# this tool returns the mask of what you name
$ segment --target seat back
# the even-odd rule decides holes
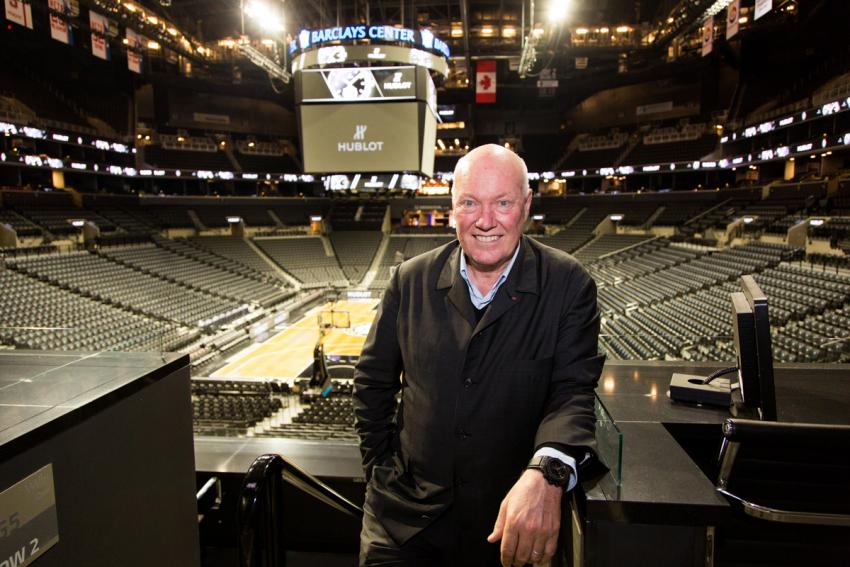
[[[724,424],[717,489],[739,511],[729,523],[717,527],[714,565],[837,565],[850,556],[850,425],[798,424],[729,419]]]

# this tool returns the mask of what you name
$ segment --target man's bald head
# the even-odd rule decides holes
[[[502,169],[511,181],[520,189],[523,199],[529,194],[530,190],[527,167],[523,159],[512,151],[500,145],[494,144],[486,144],[475,148],[469,152],[457,162],[454,172],[452,190],[452,201],[454,205],[458,193],[456,189],[458,183],[464,183],[468,177],[475,176],[477,172],[489,169]]]

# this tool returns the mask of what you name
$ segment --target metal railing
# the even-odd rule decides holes
[[[284,482],[339,511],[358,520],[362,519],[362,509],[313,476],[276,454],[266,454],[259,457],[252,463],[244,479],[238,505],[238,554],[240,567],[285,567],[287,544],[284,534],[285,523],[288,519],[283,493]]]

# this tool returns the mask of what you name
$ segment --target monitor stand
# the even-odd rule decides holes
[[[730,410],[730,415],[735,418],[757,420],[761,420],[761,416],[758,408],[754,408],[746,405],[743,400],[740,389],[737,383],[734,388],[733,388],[729,406]]]

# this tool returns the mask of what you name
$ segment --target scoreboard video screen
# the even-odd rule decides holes
[[[433,173],[436,132],[436,89],[427,69],[413,66],[392,66],[388,67],[361,67],[306,69],[295,74],[299,124],[305,174],[416,172],[430,177]]]

